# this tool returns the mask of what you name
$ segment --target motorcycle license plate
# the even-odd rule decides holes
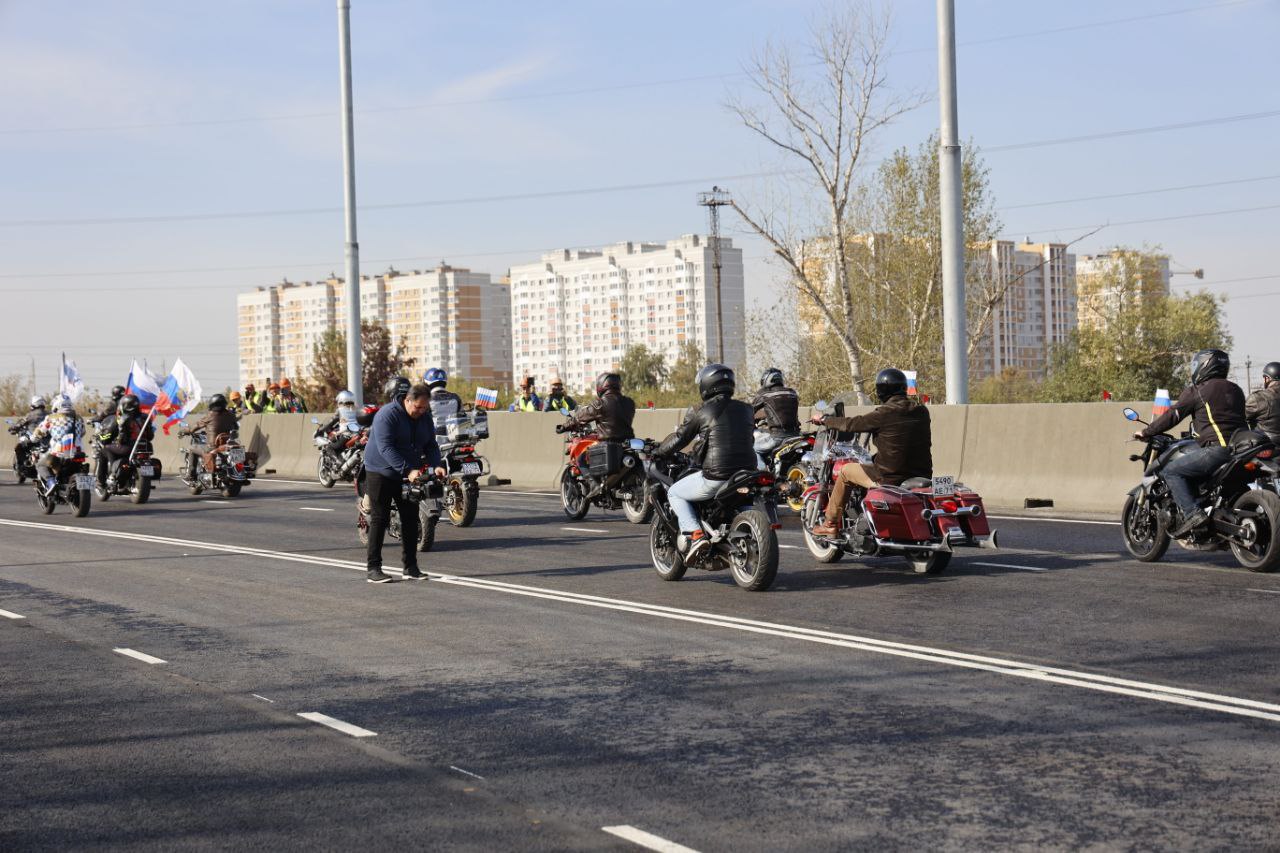
[[[76,490],[89,490],[93,488],[94,484],[94,479],[91,475],[83,474],[79,474],[74,476],[74,482]]]
[[[955,494],[955,481],[953,476],[935,476],[932,481],[933,492],[934,496],[951,496]]]
[[[245,462],[246,458],[245,451],[242,449],[232,449],[228,451],[228,461],[232,464],[239,464]]]
[[[461,473],[465,475],[478,475],[482,473],[482,467],[480,463],[476,462],[467,462],[462,464],[461,469]]]
[[[148,478],[154,477],[155,471],[154,467],[150,465],[139,466],[138,472],[141,477]]]

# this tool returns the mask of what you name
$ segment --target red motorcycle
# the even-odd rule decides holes
[[[591,427],[572,424],[561,424],[556,427],[558,433],[568,433],[565,444],[565,464],[558,479],[563,510],[570,520],[584,518],[593,504],[607,510],[622,509],[628,521],[634,524],[647,524],[652,516],[652,508],[646,501],[644,468],[637,453],[645,446],[643,440],[633,439],[625,442],[603,441]]]
[[[804,494],[801,521],[808,550],[821,563],[836,563],[846,552],[855,556],[904,556],[917,573],[938,574],[947,568],[955,547],[997,548],[997,532],[990,528],[980,494],[946,476],[907,479],[901,486],[885,485],[867,490],[854,485],[842,515],[839,535],[832,537],[814,536],[812,529],[823,522],[834,479],[844,465],[870,463],[871,456],[866,447],[870,436],[856,436],[850,442],[839,442],[833,429],[819,431],[813,449],[804,457],[809,485]]]

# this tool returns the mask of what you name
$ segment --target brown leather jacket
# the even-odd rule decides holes
[[[912,477],[932,478],[933,472],[931,449],[931,425],[928,409],[914,397],[898,394],[868,414],[849,417],[826,416],[824,425],[837,430],[842,440],[847,440],[854,433],[872,433],[877,451],[873,459],[876,470],[868,473],[878,482],[891,485],[898,485]]]
[[[234,414],[229,411],[211,411],[207,412],[203,418],[190,428],[189,432],[204,431],[207,440],[211,445],[218,435],[231,432],[237,428],[238,422]]]
[[[1280,440],[1280,382],[1272,382],[1268,387],[1255,391],[1248,397],[1245,407],[1245,417],[1249,426],[1263,431],[1274,441]]]

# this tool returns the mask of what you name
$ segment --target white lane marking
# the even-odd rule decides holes
[[[608,530],[573,527],[561,527],[561,530],[573,532],[594,533],[604,534],[611,532]]]
[[[457,772],[476,779],[484,781],[485,777],[479,775],[455,766],[451,765],[448,768]]]
[[[260,695],[252,692],[252,696],[266,702],[274,704],[274,700],[271,700],[266,697]]]
[[[356,726],[318,712],[304,712],[297,715],[301,718],[324,725],[351,736],[360,738],[377,736],[375,732]]]
[[[168,662],[162,659],[128,648],[115,648],[113,651],[122,655],[136,659],[149,664],[162,664]]]
[[[1034,572],[1048,572],[1047,568],[1010,564],[1004,564],[987,562],[967,561],[967,564],[972,565],[988,567],[1004,568]]]
[[[5,610],[0,610],[0,617],[1,617],[13,620],[21,620],[26,618],[25,616]]]
[[[1280,590],[1275,590],[1252,588],[1246,588],[1247,591],[1260,592],[1258,593],[1275,594],[1280,595]]]
[[[698,853],[692,849],[628,825],[618,825],[602,827],[603,831],[631,842],[644,848],[662,853]]]
[[[782,549],[801,550],[801,546],[786,544],[779,544],[778,548]]]
[[[434,580],[448,584],[729,629],[899,657],[1168,703],[1280,722],[1280,705],[1254,700],[1062,668],[853,635],[697,611],[478,578],[427,573]],[[368,571],[364,563],[322,557],[292,554],[261,549],[108,530],[0,518],[0,525],[81,535],[180,546],[304,564],[332,566],[360,572]]]
[[[1088,520],[1080,519],[1057,518],[1033,516],[988,515],[989,519],[1002,520],[1079,524],[1096,525],[1120,526],[1122,522],[1116,521]]]
[[[308,507],[299,507],[300,510],[305,511],[328,512],[336,511],[332,508]]]

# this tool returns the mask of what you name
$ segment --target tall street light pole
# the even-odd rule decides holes
[[[337,0],[339,24],[342,130],[343,144],[344,197],[345,217],[345,284],[347,363],[347,386],[355,396],[357,408],[364,405],[363,394],[359,279],[359,248],[357,239],[356,218],[350,27],[350,0]]]
[[[937,0],[938,62],[941,121],[939,154],[945,374],[947,403],[963,404],[968,402],[968,382],[962,193],[961,152],[959,143],[954,18],[954,0]]]

